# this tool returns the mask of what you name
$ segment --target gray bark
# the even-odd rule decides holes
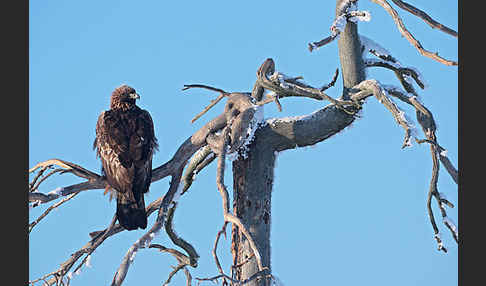
[[[358,84],[365,79],[365,74],[364,65],[361,54],[361,46],[357,29],[357,24],[349,21],[346,25],[345,30],[340,35],[338,41],[338,48],[343,80],[343,98],[348,100],[348,93],[350,88]],[[345,0],[336,0],[336,17],[343,11],[339,10],[344,6],[340,4],[347,1]]]
[[[350,115],[333,105],[329,105],[311,115],[287,119],[275,119],[256,131],[253,143],[249,147],[248,158],[233,161],[233,208],[233,212],[243,223],[254,239],[260,252],[263,266],[271,269],[270,231],[271,227],[271,203],[274,175],[275,153],[289,149],[316,144],[339,132],[349,125],[354,121],[354,117]],[[347,98],[349,89],[365,79],[364,66],[361,56],[361,47],[357,31],[357,25],[349,22],[340,36],[338,44],[344,86],[343,93],[343,98]],[[237,228],[233,226],[232,243],[233,265],[243,264],[235,269],[235,278],[241,281],[249,278],[259,271],[255,258],[247,259],[252,256],[252,251],[247,241]],[[247,284],[253,286],[270,285],[270,280],[254,280]],[[336,7],[340,7],[341,0],[337,0]]]
[[[271,208],[271,196],[274,174],[275,155],[270,146],[265,144],[259,144],[257,139],[250,147],[250,151],[247,158],[243,160],[238,160],[233,162],[234,185],[233,187],[234,191],[233,204],[234,214],[239,218],[252,236],[259,250],[263,266],[270,268],[271,264],[270,238]],[[255,258],[248,259],[253,253],[247,240],[240,232],[237,227],[233,227],[232,240],[232,249],[234,265],[240,264],[246,261],[241,267],[236,268],[236,279],[243,280],[247,279],[259,271]],[[249,285],[270,285],[262,280],[253,280]]]

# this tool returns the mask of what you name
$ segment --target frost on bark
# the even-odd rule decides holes
[[[433,166],[426,207],[439,250],[446,252],[431,206],[433,199],[438,203],[443,223],[457,243],[459,239],[457,227],[447,215],[447,207],[455,207],[436,187],[441,163],[457,184],[458,180],[457,170],[447,157],[446,151],[438,142],[433,114],[420,102],[414,83],[423,89],[425,85],[420,73],[414,68],[403,65],[383,47],[358,33],[358,20],[370,21],[369,12],[357,10],[357,0],[336,0],[336,17],[331,27],[331,35],[320,41],[309,44],[309,49],[313,51],[337,39],[343,84],[342,96],[336,100],[324,92],[336,83],[337,71],[332,81],[318,89],[303,82],[301,76],[291,77],[277,70],[275,62],[268,58],[257,71],[253,91],[244,93],[230,92],[200,84],[185,85],[183,89],[202,88],[221,94],[191,121],[197,120],[220,101],[226,99],[224,110],[183,142],[169,161],[153,169],[152,182],[171,176],[170,186],[166,193],[146,206],[147,216],[157,213],[156,222],[136,241],[128,249],[113,277],[111,286],[122,284],[139,249],[153,249],[172,255],[178,263],[164,282],[166,286],[181,269],[185,273],[187,284],[219,281],[224,285],[269,285],[277,280],[271,270],[270,232],[272,217],[272,197],[275,161],[278,152],[316,144],[338,133],[352,123],[368,98],[375,97],[390,113],[405,133],[402,149],[411,146],[412,141],[429,144]],[[192,278],[189,267],[197,267],[199,256],[195,248],[175,232],[172,223],[178,203],[178,198],[189,191],[196,174],[216,160],[218,166],[216,176],[217,190],[221,195],[224,224],[216,236],[213,253],[218,275]],[[109,187],[105,178],[76,164],[59,159],[52,159],[39,163],[28,171],[33,176],[29,186],[29,206],[34,207],[60,199],[29,225],[29,233],[54,209],[71,200],[84,191]],[[31,280],[28,284],[67,285],[74,276],[80,274],[83,266],[89,265],[90,257],[106,239],[125,230],[116,221],[115,216],[104,230],[90,232],[91,239],[53,271],[37,279]],[[281,100],[291,96],[307,100],[329,101],[328,105],[308,115],[263,120],[260,106],[274,103],[282,110]],[[371,0],[384,8],[391,15],[399,30],[422,55],[447,65],[458,65],[455,61],[447,60],[425,50],[406,28],[398,14],[387,1]],[[230,273],[224,271],[217,256],[217,247],[220,236],[226,233],[227,224],[232,224],[232,241],[231,250],[233,257]],[[59,188],[45,194],[39,190],[40,185],[54,174],[70,173],[87,181]],[[365,68],[384,67],[395,73],[403,87],[385,85],[374,79],[365,79]],[[457,38],[457,33],[434,20],[424,12],[405,2],[393,0],[397,6],[417,16],[433,27]],[[398,100],[413,107],[424,138],[420,138],[412,132],[413,127],[409,119],[393,100]],[[228,156],[232,162],[233,182],[233,199],[231,203],[224,180],[225,164]],[[173,244],[181,247],[181,251],[151,242],[162,230],[167,233]],[[374,58],[365,58],[369,54]]]

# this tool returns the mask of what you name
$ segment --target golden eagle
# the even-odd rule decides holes
[[[154,132],[153,122],[149,112],[138,107],[135,100],[141,98],[133,88],[126,85],[122,85],[114,90],[111,95],[110,110],[104,111],[99,116],[96,127],[96,136],[93,146],[102,163],[102,172],[116,195],[117,205],[116,215],[119,222],[126,230],[133,230],[138,228],[145,229],[147,225],[147,219],[145,210],[144,193],[148,192],[152,176],[152,154],[159,148]]]

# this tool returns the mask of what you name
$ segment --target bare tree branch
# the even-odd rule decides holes
[[[60,201],[47,208],[45,212],[34,221],[33,222],[29,224],[29,234],[35,226],[51,211],[56,208],[73,198],[80,193],[74,193],[72,194],[71,194]]]
[[[218,189],[220,193],[222,198],[224,222],[230,222],[237,226],[243,233],[247,239],[254,253],[255,257],[257,261],[259,271],[263,271],[265,269],[261,262],[261,257],[258,248],[250,234],[246,228],[241,222],[239,218],[230,213],[229,208],[229,203],[228,194],[224,182],[225,156],[226,152],[225,151],[229,143],[230,128],[226,127],[223,131],[221,137],[223,141],[223,144],[218,155],[218,160],[217,175],[216,177]]]
[[[46,203],[62,196],[66,196],[73,193],[82,191],[98,189],[103,189],[109,186],[105,178],[95,173],[85,169],[73,163],[58,159],[51,159],[39,163],[28,171],[31,173],[40,168],[47,166],[57,165],[78,176],[89,180],[85,182],[81,183],[59,188],[54,192],[47,194],[39,192],[29,192],[29,202],[35,202]],[[226,125],[226,116],[223,114],[210,121],[198,130],[181,145],[171,159],[162,165],[152,170],[152,183],[175,173],[182,167],[184,167],[187,161],[196,151],[206,144],[206,138],[209,134],[213,133],[222,128]]]
[[[230,281],[235,285],[244,285],[249,283],[256,279],[267,279],[265,278],[273,279],[273,277],[271,274],[267,274],[268,270],[264,269],[265,270],[259,271],[247,279],[246,279],[242,281],[234,279],[225,274],[220,274],[213,277],[207,278],[194,278],[199,281],[201,281],[199,282],[206,281],[217,282],[219,278],[224,278]]]
[[[409,97],[395,89],[392,89],[394,94],[403,101],[408,103],[416,107],[417,120],[420,124],[427,139],[423,140],[417,140],[418,144],[425,142],[430,143],[431,155],[433,162],[432,176],[427,197],[427,209],[430,221],[434,231],[434,237],[438,244],[438,249],[447,252],[441,239],[439,230],[436,223],[431,205],[432,196],[436,199],[440,208],[444,223],[451,232],[457,243],[458,237],[457,227],[448,219],[446,211],[442,204],[444,203],[449,206],[453,206],[450,202],[440,197],[437,187],[437,183],[439,174],[439,163],[438,154],[443,154],[444,149],[437,142],[435,132],[436,126],[432,115],[429,110],[417,101],[416,96]],[[378,98],[380,102],[387,98],[383,87],[379,83],[374,80],[365,80],[354,88],[361,90],[368,90]],[[385,106],[389,109],[400,124],[405,127],[409,124],[405,121],[401,123],[398,121],[405,118],[397,109],[395,104],[390,104],[385,101]],[[363,94],[357,93],[350,97],[354,100],[361,100],[365,98]],[[410,132],[406,129],[407,133],[405,143],[409,142],[410,138]],[[448,170],[451,175],[457,183],[456,179],[453,171]],[[449,167],[454,168],[451,163]],[[357,98],[358,94],[361,97]]]
[[[438,155],[451,165],[450,175],[455,171],[457,180],[457,171],[443,153],[435,137],[435,125],[431,113],[413,97],[397,92],[388,91],[375,80],[364,81],[353,88],[357,91],[349,100],[338,100],[326,95],[323,91],[334,85],[338,75],[338,69],[331,82],[319,89],[301,82],[302,77],[289,77],[275,70],[273,59],[267,59],[257,71],[257,80],[251,93],[228,93],[222,90],[204,85],[185,85],[184,90],[191,88],[205,88],[222,94],[192,120],[197,119],[224,97],[228,98],[224,112],[206,124],[180,145],[173,157],[167,162],[153,170],[152,182],[171,176],[170,187],[166,194],[147,207],[147,216],[158,209],[158,214],[155,224],[129,248],[113,278],[112,285],[121,285],[139,248],[155,248],[173,254],[179,263],[170,274],[165,284],[169,283],[171,279],[182,268],[187,276],[187,286],[191,283],[191,276],[186,266],[197,267],[198,254],[193,247],[175,234],[172,228],[172,220],[177,204],[177,198],[191,186],[194,176],[217,157],[218,161],[216,178],[218,190],[222,198],[224,222],[222,230],[218,232],[214,245],[213,254],[220,276],[197,280],[206,281],[222,278],[238,285],[242,285],[254,279],[265,277],[270,279],[269,268],[263,266],[259,249],[250,233],[240,219],[230,212],[228,194],[224,181],[225,157],[228,151],[235,152],[244,144],[243,134],[247,133],[258,105],[273,102],[281,109],[279,98],[295,96],[329,100],[331,104],[309,115],[291,118],[267,120],[256,132],[260,132],[270,148],[277,151],[314,144],[336,134],[352,122],[364,99],[374,94],[390,111],[396,120],[406,131],[404,147],[408,145],[411,137],[409,124],[403,114],[388,96],[387,92],[416,108],[418,120],[427,136],[426,142],[431,144],[432,157],[434,161],[433,176],[429,193],[428,208],[433,195],[436,199],[442,212],[444,224],[450,229],[457,242],[457,228],[447,217],[444,206],[454,206],[438,193],[436,187],[438,172]],[[31,223],[29,231],[52,210],[85,190],[106,188],[108,185],[105,178],[75,164],[57,159],[52,159],[38,164],[29,170],[29,174],[39,169],[37,174],[29,185],[29,201],[36,204],[49,202],[60,197],[66,197],[53,205],[35,221]],[[249,279],[242,281],[236,280],[224,274],[216,253],[219,239],[229,222],[238,227],[247,239],[253,253],[244,263],[254,257],[259,271]],[[57,270],[29,283],[33,284],[52,276],[47,282],[48,286],[62,281],[70,269],[82,256],[87,254],[74,272],[78,272],[87,262],[92,252],[108,237],[124,230],[116,221],[116,215],[107,229],[91,233],[92,240],[75,253]],[[68,172],[87,180],[82,183],[60,188],[45,195],[38,191],[39,186],[53,174]],[[166,232],[174,243],[184,249],[188,255],[172,249],[150,243],[164,225]],[[391,69],[399,76],[412,76],[420,87],[421,80],[414,70],[396,66],[385,61],[369,65],[380,66]],[[432,211],[429,214],[440,249],[446,251],[442,244]],[[264,89],[270,90],[274,95],[262,100]],[[44,175],[53,166],[61,167]],[[411,88],[402,83],[407,91]],[[181,176],[185,167],[187,171]],[[174,207],[168,208],[172,202]]]
[[[408,96],[397,88],[387,86],[383,87],[386,91],[389,94],[414,107],[416,110],[418,121],[422,127],[424,131],[429,130],[433,130],[435,133],[435,122],[433,118],[432,113],[424,106],[418,101],[417,96]],[[453,179],[456,184],[458,184],[458,171],[450,161],[445,153],[445,149],[442,147],[435,141],[427,139],[423,140],[416,140],[417,143],[421,143],[425,142],[436,145],[439,149],[439,157],[441,162],[444,166]],[[352,99],[357,101],[362,100],[369,96],[373,94],[370,90],[363,90],[365,91],[358,92],[352,95]]]
[[[364,62],[366,67],[383,67],[394,71],[403,86],[406,90],[410,90],[410,88],[405,87],[411,84],[406,81],[405,76],[409,76],[413,78],[418,85],[419,85],[422,90],[425,86],[416,70],[412,68],[408,67],[403,67],[399,65],[383,61],[369,59],[365,59]]]
[[[339,73],[339,68],[337,68],[334,75],[332,80],[331,81],[331,82],[326,85],[325,85],[319,90],[322,92],[323,92],[333,86],[334,86],[337,80]]]
[[[29,173],[31,173],[39,168],[48,167],[52,166],[57,165],[63,168],[67,171],[69,171],[73,173],[77,176],[90,180],[95,180],[99,178],[100,177],[99,175],[88,170],[80,166],[70,162],[59,159],[52,159],[39,163],[30,169],[29,168]]]
[[[412,34],[408,31],[398,13],[391,6],[386,0],[370,0],[373,2],[381,6],[391,15],[397,26],[400,32],[422,55],[428,57],[446,65],[451,66],[455,66],[459,64],[455,61],[447,60],[439,56],[437,52],[433,53],[424,49],[420,43],[420,42],[416,40]]]
[[[173,229],[173,219],[175,211],[177,206],[177,202],[173,202],[173,207],[169,209],[167,216],[167,221],[165,224],[165,228],[166,232],[173,243],[178,246],[185,250],[188,255],[189,260],[181,260],[180,263],[184,262],[185,264],[193,267],[197,267],[198,261],[199,256],[194,247],[189,243],[177,235]]]
[[[123,282],[125,278],[129,268],[134,259],[136,254],[139,249],[147,247],[155,236],[160,230],[164,224],[167,212],[168,212],[168,206],[172,201],[175,194],[179,188],[180,180],[182,175],[183,165],[178,172],[172,175],[169,189],[162,201],[162,203],[158,211],[158,215],[156,221],[151,228],[130,247],[126,253],[117,271],[116,272],[111,285],[114,286],[120,286]]]
[[[49,167],[50,166],[46,166],[42,168],[41,169],[38,173],[38,174],[29,185],[30,187],[30,192],[36,192],[38,189],[39,185],[49,177],[54,174],[59,172],[63,173],[68,172],[67,170],[60,168],[55,169],[47,174],[47,175],[42,176],[42,177],[36,184],[37,179],[42,175],[45,169]]]
[[[226,238],[226,227],[228,223],[229,222],[225,221],[221,230],[217,233],[213,248],[212,253],[215,260],[216,265],[220,274],[224,274],[224,271],[223,271],[217,255],[217,248],[220,236],[223,234],[224,234]]]
[[[194,117],[191,121],[191,123],[193,123],[215,105],[224,97],[229,95],[228,93],[221,89],[215,88],[210,86],[198,84],[191,84],[189,85],[184,85],[183,91],[192,88],[203,88],[218,92],[221,94],[214,100],[212,100],[210,104],[202,111]]]
[[[47,274],[40,278],[29,282],[29,284],[33,285],[38,281],[42,280],[48,285],[58,285],[59,281],[62,281],[65,276],[68,275],[70,270],[76,262],[78,260],[84,255],[86,255],[82,262],[78,266],[74,272],[75,273],[79,273],[78,271],[89,259],[91,254],[96,250],[98,246],[102,244],[105,239],[114,234],[115,230],[119,225],[115,225],[116,220],[116,216],[114,216],[108,228],[95,238],[90,241],[84,246],[79,250],[72,254],[70,258],[60,265],[60,266],[57,270]],[[48,281],[44,280],[49,277],[52,276]]]
[[[397,0],[392,0],[396,5],[403,9],[420,18],[434,29],[438,29],[444,32],[457,38],[458,37],[458,33],[452,29],[449,28],[431,18],[428,14],[421,10],[403,1]]]
[[[313,42],[308,44],[308,48],[311,53],[315,49],[319,48],[331,42],[336,39],[345,28],[348,21],[354,22],[358,19],[361,20],[365,17],[369,16],[367,12],[363,11],[349,10],[357,1],[349,0],[351,1],[345,1],[344,5],[340,9],[337,14],[337,16],[333,22],[330,29],[331,31],[331,35],[317,42]]]
[[[257,78],[257,82],[264,88],[273,91],[278,94],[279,98],[294,96],[301,97],[307,97],[319,100],[325,99],[340,107],[349,114],[354,114],[355,112],[347,110],[345,107],[349,105],[359,108],[361,107],[353,101],[339,100],[335,99],[322,92],[322,90],[311,86],[289,77],[281,73],[275,71],[271,74],[268,72],[276,69],[272,59],[267,59],[261,66],[262,71]],[[269,73],[271,77],[268,77]]]
[[[184,184],[184,186],[181,195],[185,193],[190,187],[196,176],[201,170],[212,162],[216,157],[209,146],[207,145],[197,151],[191,159],[186,168],[183,176],[181,180]]]
[[[433,117],[431,112],[424,106],[418,101],[416,97],[410,97],[410,101],[415,108],[417,109],[416,113],[417,119],[423,130],[426,135],[430,131],[433,135],[436,129],[436,125]],[[439,154],[440,160],[443,165],[446,169],[457,185],[458,183],[458,171],[449,160],[444,152],[441,151]],[[435,134],[434,137],[434,143],[438,145],[435,139]]]
[[[410,123],[405,119],[404,112],[400,110],[396,104],[387,96],[386,92],[379,83],[375,80],[365,80],[355,87],[356,89],[363,90],[368,90],[373,93],[373,94],[378,100],[381,103],[390,111],[397,122],[400,125],[404,128],[406,132],[404,142],[401,148],[404,148],[411,145],[411,128]]]
[[[199,257],[194,248],[190,244],[186,242],[182,239],[177,236],[173,230],[172,226],[173,218],[177,203],[173,202],[173,207],[169,209],[167,216],[167,220],[165,226],[166,231],[173,242],[177,245],[183,248],[189,256],[186,255],[174,249],[167,248],[161,245],[157,244],[150,244],[147,248],[156,248],[160,251],[169,253],[175,257],[179,263],[169,275],[167,279],[163,285],[168,285],[173,277],[179,270],[183,269],[186,275],[187,281],[187,285],[191,285],[192,278],[189,271],[184,267],[188,266],[197,267],[197,260]]]
[[[187,256],[180,252],[174,249],[167,248],[161,245],[157,244],[152,244],[148,246],[150,247],[148,248],[156,248],[160,250],[158,251],[170,253],[171,254],[176,258],[179,263],[169,275],[167,279],[164,283],[163,285],[168,285],[170,282],[172,278],[179,270],[184,269],[187,279],[187,285],[191,285],[191,282],[192,278],[189,271],[184,267],[188,265],[189,265],[189,259]]]

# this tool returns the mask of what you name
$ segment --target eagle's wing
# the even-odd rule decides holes
[[[130,137],[129,152],[135,166],[136,171],[134,185],[136,189],[141,191],[144,193],[148,191],[152,176],[152,160],[153,154],[158,148],[157,138],[155,137],[153,121],[149,113],[145,110],[141,110],[136,117],[136,123],[135,130]]]
[[[97,154],[101,159],[103,171],[105,174],[110,185],[119,192],[131,191],[136,169],[132,163],[129,147],[129,133],[126,126],[123,122],[119,113],[111,111],[104,111],[98,118],[96,129],[96,133],[95,146],[97,150]]]

